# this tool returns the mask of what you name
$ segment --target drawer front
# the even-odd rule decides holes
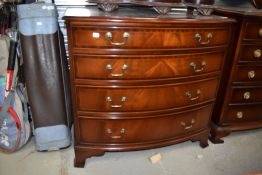
[[[209,28],[192,28],[160,29],[156,28],[144,29],[139,29],[138,27],[130,28],[124,28],[120,27],[116,28],[105,28],[77,27],[73,27],[73,47],[80,48],[116,48],[128,48],[145,49],[168,48],[182,48],[201,47],[205,46],[207,47],[211,46],[227,44],[229,36],[229,32],[228,28],[215,29]]]
[[[80,131],[80,142],[97,143],[121,143],[142,142],[162,140],[167,139],[202,129],[207,128],[209,121],[209,117],[212,111],[212,105],[209,105],[200,109],[178,114],[169,115],[160,117],[154,117],[139,119],[98,119],[78,118],[78,123]]]
[[[247,23],[246,28],[245,38],[248,39],[254,39],[261,40],[262,42],[262,24],[261,22],[253,23],[249,22],[251,23]]]
[[[242,66],[237,68],[237,71],[234,81],[239,82],[249,82],[262,81],[262,65],[260,66]]]
[[[76,92],[77,96],[76,99],[77,109],[81,111],[141,111],[166,109],[185,106],[199,103],[214,99],[216,95],[217,88],[219,80],[217,79],[211,79],[203,81],[190,83],[186,84],[177,85],[161,86],[153,86],[126,88],[97,88],[76,86]]]
[[[225,113],[225,115],[223,119],[225,123],[231,123],[248,122],[253,122],[258,120],[262,120],[262,106],[260,105],[245,106],[247,105],[243,106],[233,107],[229,107]]]
[[[233,103],[249,103],[262,102],[262,87],[251,87],[253,88],[247,87],[240,88],[236,87],[233,87],[233,89],[231,101]]]
[[[119,56],[117,57],[95,56],[82,56],[78,55],[74,56],[74,60],[75,74],[76,79],[137,79],[135,78],[143,79],[147,79],[175,77],[179,77],[196,75],[218,71],[221,69],[221,66],[224,55],[224,53],[212,53],[208,54],[202,54],[170,56],[132,56],[134,57],[127,56],[123,57]]]
[[[262,64],[262,44],[260,45],[243,45],[241,50],[240,57],[240,62],[242,61],[257,62],[261,62]]]

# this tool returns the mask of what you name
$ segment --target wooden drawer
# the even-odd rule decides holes
[[[87,56],[75,55],[74,58],[75,75],[76,79],[146,79],[180,77],[196,75],[213,72],[219,71],[221,68],[222,61],[225,53],[204,53],[202,54],[179,55],[161,56],[119,56],[116,57],[112,56]]]
[[[248,106],[244,105],[232,107],[228,107],[228,108],[226,111],[224,117],[226,117],[221,120],[226,123],[230,123],[247,122],[252,122],[260,120],[262,120],[262,109],[261,104],[259,105],[254,105]]]
[[[262,42],[262,23],[260,22],[250,22],[246,24],[246,30],[244,38],[247,39],[252,39],[261,40]]]
[[[91,119],[83,117],[79,117],[79,121],[80,139],[81,142],[110,144],[111,143],[122,143],[155,141],[160,140],[168,139],[191,132],[207,128],[209,121],[209,117],[212,111],[212,105],[208,105],[199,109],[194,109],[191,111],[187,111],[183,113],[157,116],[154,116],[146,118],[124,119]]]
[[[118,48],[141,49],[147,49],[182,48],[203,47],[203,46],[207,47],[219,45],[223,45],[228,43],[229,33],[228,28],[221,28],[217,29],[208,27],[209,28],[169,28],[165,29],[161,28],[142,28],[136,27],[123,28],[123,27],[106,28],[100,27],[72,27],[73,40],[73,44],[72,42],[74,48],[100,48],[98,49],[107,48]],[[108,35],[112,35],[111,39]]]
[[[259,87],[255,86],[253,87],[233,87],[232,94],[231,102],[234,103],[249,103],[262,102],[262,87]]]
[[[257,44],[255,45],[243,45],[241,49],[240,56],[240,57],[239,61],[242,62],[247,62],[245,61],[252,62],[261,62],[262,64],[262,43],[261,45],[257,45]]]
[[[234,81],[237,82],[251,82],[262,81],[262,65],[260,66],[238,66],[236,76],[234,77]]]
[[[203,102],[214,99],[216,95],[217,87],[219,82],[218,78],[198,81],[178,84],[173,84],[162,86],[141,86],[119,87],[107,88],[99,87],[77,86],[76,89],[76,106],[78,110],[83,111],[144,111],[166,109],[186,106]]]

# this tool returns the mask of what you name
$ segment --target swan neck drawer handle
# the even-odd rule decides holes
[[[107,96],[106,101],[110,104],[111,108],[119,108],[123,107],[123,104],[113,104],[112,105],[113,101],[112,97],[108,97]],[[121,96],[121,102],[123,103],[127,101],[127,97],[123,96],[122,98]]]
[[[204,45],[205,45],[209,44],[213,37],[212,33],[208,33],[207,36],[207,41],[202,41],[202,37],[201,34],[197,33],[195,35],[195,39],[197,40],[199,44]]]
[[[112,139],[121,139],[123,137],[123,133],[124,135],[126,131],[123,127],[120,131],[120,133],[121,135],[111,135],[112,134],[113,134],[113,131],[111,129],[107,129],[107,133],[110,134],[111,136]]]
[[[128,70],[128,64],[123,64],[122,68],[121,69],[122,73],[111,73],[111,76],[114,77],[120,77],[124,76],[124,72]],[[110,72],[112,72],[113,69],[111,64],[107,64],[106,66],[106,70]]]
[[[184,94],[192,101],[199,99],[201,93],[202,92],[198,89],[197,88],[196,95],[194,98],[191,92],[188,91]]]
[[[180,123],[182,127],[186,130],[187,130],[193,127],[194,122],[195,124],[195,119],[192,119],[189,125],[186,124],[186,122],[182,122]]]
[[[111,40],[113,40],[112,37],[113,39],[113,34],[111,32],[107,32],[106,34],[105,32],[105,38],[109,41],[111,45],[117,46],[121,46],[125,44],[126,44],[126,43],[130,37],[130,34],[128,32],[124,32],[122,38],[123,36],[123,41],[121,42],[115,42]]]
[[[197,69],[196,67],[197,67],[195,63],[193,62],[190,63],[190,65],[195,73],[201,72],[204,71],[206,64],[205,60],[204,62],[203,60],[201,63],[201,68]]]

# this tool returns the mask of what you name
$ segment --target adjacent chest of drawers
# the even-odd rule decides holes
[[[66,12],[65,17],[69,40],[70,70],[74,114],[75,148],[75,166],[83,167],[86,158],[103,154],[107,151],[124,151],[146,149],[164,146],[188,140],[199,141],[202,147],[208,146],[207,141],[210,129],[209,124],[214,102],[216,98],[222,69],[226,58],[228,45],[230,40],[233,20],[217,17],[207,17],[189,16],[182,14],[160,16],[150,9],[136,9],[120,8],[116,13],[104,13],[96,9],[87,8],[85,9],[70,9]]]
[[[222,103],[215,106],[215,111],[221,111],[213,114],[213,123],[211,133],[211,140],[215,143],[220,143],[224,141],[221,138],[231,133],[231,131],[235,131],[258,128],[262,127],[262,12],[256,11],[252,12],[251,10],[247,12],[242,10],[236,11],[221,9],[217,12],[222,15],[228,16],[239,20],[237,25],[239,30],[235,32],[236,40],[231,54],[232,66],[228,66],[229,71],[226,76],[228,80],[226,81],[224,91],[221,91],[220,97]]]

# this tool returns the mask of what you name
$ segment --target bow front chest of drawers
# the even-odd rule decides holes
[[[207,141],[210,129],[209,124],[214,102],[216,98],[222,69],[226,59],[228,46],[230,41],[234,21],[228,18],[214,17],[187,16],[187,13],[161,16],[150,9],[142,8],[120,8],[117,12],[107,13],[91,8],[81,9],[68,9],[64,17],[67,27],[69,46],[70,68],[71,87],[73,100],[75,141],[75,166],[83,167],[87,157],[102,155],[105,151],[123,151],[147,149],[169,145],[187,140],[200,141],[200,145],[204,148],[208,145]]]

